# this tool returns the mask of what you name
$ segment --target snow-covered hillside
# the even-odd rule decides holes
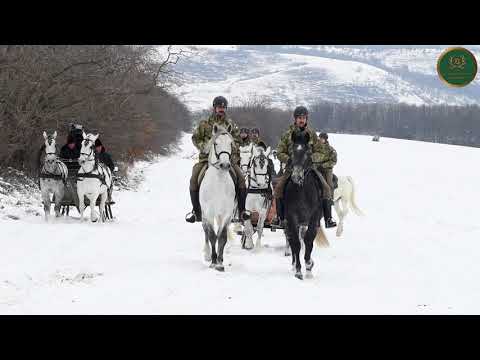
[[[480,275],[480,226],[478,222],[478,161],[480,149],[382,138],[379,144],[364,136],[331,134],[331,142],[338,152],[339,158],[336,174],[353,176],[356,183],[358,205],[367,214],[362,219],[350,213],[346,220],[344,236],[335,238],[335,229],[326,230],[331,248],[314,248],[314,279],[301,281],[296,279],[290,269],[290,259],[283,256],[284,239],[281,232],[265,231],[264,246],[258,253],[241,250],[238,237],[225,257],[226,273],[220,273],[209,268],[202,260],[203,232],[200,224],[186,224],[184,214],[190,210],[188,183],[195,151],[190,141],[190,135],[186,134],[181,154],[167,158],[159,158],[153,165],[139,164],[146,180],[137,191],[123,191],[115,195],[117,222],[104,224],[79,223],[77,219],[63,219],[47,224],[39,216],[27,215],[18,220],[0,218],[0,314],[480,314],[480,286],[477,280]]]
[[[272,101],[272,105],[282,108],[290,108],[300,103],[310,104],[318,100],[361,103],[376,102],[423,104],[480,104],[480,77],[465,88],[449,88],[437,77],[436,66],[439,55],[447,46],[424,46],[399,48],[392,46],[349,47],[345,46],[197,46],[194,55],[179,62],[176,69],[184,74],[183,85],[174,90],[194,111],[208,107],[214,97],[221,93],[236,103],[254,94],[267,97]],[[480,57],[480,47],[472,45],[466,47],[473,51],[476,56]]]

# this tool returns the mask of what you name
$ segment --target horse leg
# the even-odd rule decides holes
[[[100,201],[99,208],[100,214],[100,218],[102,222],[105,222],[106,218],[106,210],[105,212],[106,204],[105,206],[108,195],[108,194],[109,193],[105,192],[100,195],[101,196]]]
[[[84,221],[84,217],[85,205],[84,201],[85,195],[83,192],[79,191],[78,194],[79,209],[80,215],[80,221]]]
[[[341,198],[341,205],[342,211],[341,209],[342,215],[340,231],[340,236],[343,232],[343,228],[344,220],[346,217],[349,211],[348,203],[348,199]]]
[[[60,217],[61,216],[60,211],[61,206],[61,202],[64,196],[64,189],[62,186],[57,192],[55,195],[55,208],[56,217]]]
[[[300,248],[301,248],[299,236],[299,228],[297,223],[290,218],[288,221],[288,227],[289,241],[292,252],[292,265],[294,265],[295,277],[303,281],[303,276],[301,271],[300,254]]]
[[[48,222],[50,211],[51,204],[50,201],[50,192],[44,190],[42,193],[42,197],[45,217],[45,221]]]
[[[204,231],[205,237],[205,242],[203,252],[204,256],[204,260],[207,262],[210,262],[212,257],[210,244],[209,240],[209,236],[207,231]]]
[[[217,255],[215,247],[216,239],[216,237],[214,229],[213,224],[207,222],[207,221],[204,216],[203,218],[202,216],[202,225],[205,233],[206,241],[208,240],[210,242],[211,258],[211,262],[210,266],[211,268],[215,267],[217,260]]]
[[[96,220],[95,211],[96,201],[98,197],[98,194],[94,194],[87,197],[89,198],[91,214],[90,213],[91,222],[95,222],[99,220],[97,218]]]
[[[245,239],[244,248],[248,250],[251,250],[253,247],[253,227],[250,219],[249,219],[244,222],[244,233]]]
[[[343,229],[343,225],[344,213],[341,208],[340,205],[340,203],[341,199],[337,199],[334,203],[334,205],[335,211],[339,219],[339,223],[338,223],[336,232],[336,236],[339,237],[342,235]]]
[[[219,229],[218,234],[218,254],[217,263],[215,267],[215,269],[222,272],[224,271],[223,258],[224,248],[226,244],[227,240],[227,230],[228,224],[230,220],[229,221],[225,223],[221,229]]]
[[[305,253],[304,257],[306,269],[306,278],[312,278],[313,276],[311,271],[314,265],[312,258],[311,260],[311,255],[313,248],[313,244],[315,236],[316,237],[318,229],[317,226],[318,222],[318,218],[314,216],[310,221],[309,225],[304,237],[305,249]]]
[[[288,222],[286,221],[284,221],[284,232],[286,244],[285,247],[285,251],[284,255],[286,256],[290,256],[292,255],[289,238],[289,233],[287,229]]]
[[[261,248],[261,240],[263,233],[264,223],[266,219],[266,211],[264,208],[260,213],[257,225],[257,241],[255,245],[257,249]]]

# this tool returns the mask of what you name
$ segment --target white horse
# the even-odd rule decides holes
[[[105,208],[105,204],[108,197],[108,194],[112,187],[112,175],[110,169],[106,166],[98,161],[95,154],[94,144],[99,135],[88,134],[87,136],[83,131],[83,139],[80,157],[78,161],[80,166],[77,176],[77,190],[79,201],[79,208],[82,221],[85,208],[84,201],[84,197],[87,196],[89,200],[91,212],[91,221],[95,222],[98,220],[95,215],[95,207],[98,196],[101,196],[99,208],[101,221],[104,222],[106,218]]]
[[[204,257],[205,261],[211,261],[210,267],[220,271],[224,271],[223,258],[224,248],[227,242],[227,235],[230,223],[233,215],[235,204],[235,186],[229,172],[231,166],[230,162],[234,144],[234,138],[230,135],[231,129],[231,125],[226,129],[215,124],[213,128],[211,139],[204,149],[205,152],[209,151],[208,166],[202,182],[200,186],[199,199],[202,211],[202,224],[205,234]],[[215,232],[215,221],[217,224],[218,230]],[[218,255],[216,249],[216,244],[218,240]]]
[[[56,217],[60,217],[60,212],[61,202],[65,193],[65,182],[68,176],[68,170],[65,164],[57,158],[56,150],[56,142],[57,132],[55,131],[52,136],[47,136],[47,134],[44,130],[43,135],[45,142],[45,150],[46,154],[43,165],[40,172],[40,188],[44,207],[45,219],[47,222],[50,214],[51,202],[50,196],[53,192],[55,204],[54,208]]]
[[[259,214],[257,224],[257,240],[255,246],[258,250],[261,246],[261,240],[263,232],[263,228],[267,213],[270,206],[271,200],[267,198],[267,194],[272,192],[270,176],[268,172],[268,160],[271,150],[269,146],[265,152],[264,147],[253,147],[253,156],[249,165],[249,169],[247,181],[248,194],[246,200],[246,209],[251,212],[255,211]],[[245,241],[244,247],[248,250],[253,249],[253,228],[250,218],[245,223],[244,237]]]
[[[356,215],[360,216],[364,215],[362,211],[357,207],[355,199],[355,188],[353,179],[349,176],[339,176],[338,179],[338,187],[334,191],[334,204],[335,210],[339,218],[339,222],[337,226],[336,235],[338,237],[342,235],[343,231],[343,222],[347,214],[350,207]],[[342,203],[342,207],[340,206],[340,202]]]

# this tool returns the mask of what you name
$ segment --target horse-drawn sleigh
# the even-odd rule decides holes
[[[114,203],[111,198],[113,187],[113,177],[110,169],[99,161],[95,155],[94,144],[99,135],[83,134],[83,140],[79,159],[62,159],[57,156],[56,137],[58,133],[48,136],[44,131],[45,145],[45,158],[39,174],[39,182],[45,213],[45,217],[47,221],[50,214],[51,201],[55,203],[55,216],[69,215],[70,206],[76,207],[82,219],[85,208],[90,205],[91,212],[90,216],[93,223],[97,221],[95,206],[99,207],[100,221],[113,219],[111,207]]]

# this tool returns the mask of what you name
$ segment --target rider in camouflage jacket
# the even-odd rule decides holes
[[[214,99],[213,104],[213,112],[208,119],[201,121],[192,136],[192,142],[200,152],[198,163],[193,166],[190,182],[190,195],[193,207],[193,211],[186,215],[186,222],[201,222],[201,210],[199,200],[199,188],[198,179],[201,171],[208,159],[208,149],[205,148],[211,140],[214,123],[227,129],[230,124],[232,129],[231,134],[234,139],[235,144],[232,150],[231,161],[232,168],[235,172],[237,181],[237,186],[238,208],[241,220],[245,220],[249,217],[245,212],[246,184],[238,163],[240,159],[239,149],[241,141],[238,128],[226,114],[225,111],[227,107],[227,101],[224,97],[220,96]]]
[[[294,122],[282,136],[277,148],[277,158],[282,163],[286,163],[287,166],[283,175],[278,182],[275,188],[275,196],[277,200],[277,213],[279,220],[283,220],[283,206],[282,202],[284,187],[292,172],[291,168],[289,168],[289,162],[291,155],[293,144],[291,136],[294,131],[306,131],[310,135],[308,144],[312,153],[313,169],[322,183],[323,197],[326,201],[331,202],[333,191],[325,180],[319,170],[320,164],[325,155],[324,153],[325,149],[319,141],[315,131],[307,126],[308,110],[302,106],[298,106],[294,112]]]
[[[321,150],[319,159],[320,165],[319,169],[322,174],[331,188],[332,190],[332,196],[334,191],[333,174],[333,168],[337,162],[337,153],[335,149],[329,144],[328,139],[328,133],[322,132],[319,137],[319,146]],[[327,228],[336,226],[336,223],[333,221],[331,211],[332,201],[324,201],[323,204],[325,224]]]

